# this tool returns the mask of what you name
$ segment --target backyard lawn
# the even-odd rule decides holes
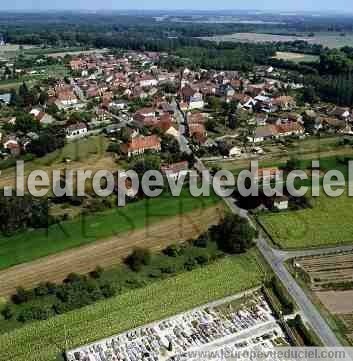
[[[157,282],[144,288],[131,291],[94,305],[53,318],[47,321],[37,322],[14,331],[0,336],[0,359],[15,361],[46,361],[63,360],[57,356],[66,349],[70,349],[138,326],[176,314],[209,302],[226,297],[261,284],[264,276],[262,266],[257,253],[254,249],[246,254],[222,259],[215,263],[169,279]]]

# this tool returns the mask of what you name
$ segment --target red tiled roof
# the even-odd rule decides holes
[[[171,164],[165,164],[161,165],[161,172],[165,174],[169,172],[174,173],[178,173],[184,170],[187,170],[188,168],[188,162],[186,161],[182,161],[180,162],[179,162]]]
[[[295,102],[293,97],[289,96],[279,96],[273,100],[273,104],[280,105],[282,105],[291,104]]]
[[[296,122],[288,122],[290,123],[282,124],[278,125],[277,128],[278,133],[280,134],[292,132],[303,132],[304,130],[304,129],[301,125]]]
[[[273,168],[259,168],[258,171],[258,175],[259,177],[263,177],[265,172],[270,174],[270,176],[274,176],[279,172],[279,168],[275,167],[271,167]]]
[[[206,132],[205,128],[203,124],[189,124],[189,130],[190,136],[197,134],[202,134],[203,136]]]
[[[196,112],[198,113],[192,113],[188,115],[187,120],[188,124],[201,124],[205,123],[205,117],[203,113],[202,113]]]
[[[87,128],[86,124],[82,122],[74,124],[73,124],[67,127],[68,130],[78,130]]]
[[[152,135],[150,136],[142,137],[138,137],[132,138],[128,145],[128,149],[129,151],[133,151],[143,149],[150,149],[155,148],[160,146],[160,140],[156,135]]]

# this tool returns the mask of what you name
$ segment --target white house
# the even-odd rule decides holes
[[[31,110],[30,114],[33,115],[40,124],[48,125],[53,123],[55,120],[52,116],[38,109],[35,108]]]
[[[158,80],[153,77],[149,75],[144,75],[140,77],[139,85],[142,87],[150,87],[157,86],[158,84]]]
[[[86,124],[81,122],[82,123],[73,124],[66,128],[66,135],[67,139],[73,139],[80,138],[86,136],[88,131],[87,128]]]
[[[241,148],[237,146],[233,146],[229,151],[229,157],[233,157],[240,156],[241,154]]]
[[[113,108],[117,109],[122,110],[127,108],[127,102],[124,100],[116,100],[118,101],[114,101],[109,104],[110,107]]]
[[[276,197],[274,200],[273,204],[274,208],[278,209],[279,210],[287,210],[289,205],[289,202],[287,197],[283,196],[281,197]]]
[[[190,97],[189,104],[189,108],[190,110],[195,109],[203,109],[204,107],[204,103],[202,94],[200,92],[196,92],[193,96]]]

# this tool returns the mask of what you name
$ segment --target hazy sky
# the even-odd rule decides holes
[[[104,0],[14,0],[0,0],[0,10],[13,9],[20,10],[24,9],[28,10],[65,9],[162,9],[193,9],[197,10],[210,9],[256,9],[303,10],[318,11],[335,10],[353,12],[353,4],[352,0],[261,0],[177,0],[179,1],[171,0],[167,1],[163,0]]]

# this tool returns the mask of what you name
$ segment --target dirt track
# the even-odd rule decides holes
[[[98,265],[105,267],[118,263],[131,252],[132,248],[138,246],[150,248],[154,250],[159,250],[166,247],[169,244],[193,238],[207,229],[209,226],[218,222],[223,213],[222,204],[205,209],[200,209],[184,215],[171,218],[158,224],[154,224],[146,228],[140,230],[129,232],[120,236],[103,241],[96,242],[92,244],[67,251],[31,262],[12,267],[6,270],[0,272],[0,296],[8,296],[14,293],[16,287],[21,286],[26,288],[30,288],[41,282],[49,281],[54,282],[61,282],[70,272],[84,273],[88,273]]]

